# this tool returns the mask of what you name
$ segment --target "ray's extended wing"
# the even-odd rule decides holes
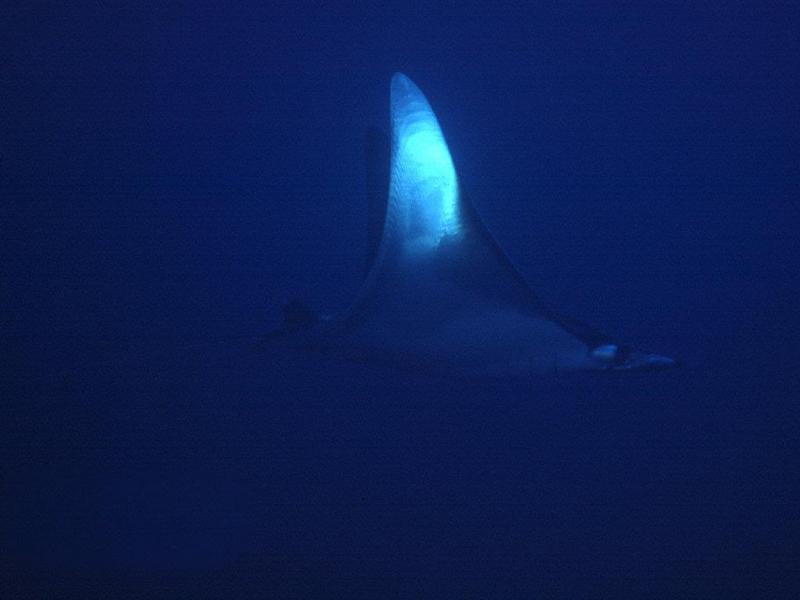
[[[465,195],[439,123],[428,101],[416,85],[405,75],[396,72],[391,81],[391,145],[388,195],[382,195],[386,206],[382,211],[374,189],[381,176],[370,178],[370,215],[380,214],[383,218],[380,239],[371,252],[372,264],[349,317],[351,321],[362,320],[390,305],[414,299],[425,306],[426,311],[455,308],[466,303],[490,303],[528,312],[553,321],[592,346],[604,343],[606,337],[580,322],[563,317],[538,298],[487,230]],[[383,157],[376,132],[367,139],[374,155]],[[406,314],[413,311],[409,304]]]

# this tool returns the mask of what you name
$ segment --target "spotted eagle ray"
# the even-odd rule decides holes
[[[465,195],[436,115],[420,89],[406,76],[397,72],[391,79],[390,104],[391,136],[388,177],[373,176],[370,206],[370,263],[362,285],[350,307],[337,317],[320,318],[298,300],[285,305],[283,326],[267,336],[268,343],[279,338],[293,347],[367,360],[380,358],[398,364],[440,367],[448,372],[478,375],[521,377],[573,371],[604,370],[661,369],[677,364],[666,356],[638,351],[549,306],[537,296],[485,227]],[[373,139],[373,157],[381,145]]]

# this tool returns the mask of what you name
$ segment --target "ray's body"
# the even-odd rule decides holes
[[[666,357],[632,351],[581,323],[557,313],[537,297],[482,224],[464,194],[437,118],[423,94],[411,80],[399,73],[393,76],[391,86],[391,148],[388,189],[385,206],[371,207],[370,220],[383,219],[379,235],[370,235],[372,262],[360,292],[345,314],[333,320],[289,328],[300,345],[321,348],[346,356],[377,357],[412,364],[434,364],[463,373],[493,375],[525,376],[575,370],[659,368],[674,364]]]

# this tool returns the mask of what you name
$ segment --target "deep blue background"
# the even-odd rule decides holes
[[[167,597],[523,597],[796,597],[800,559],[800,422],[798,372],[798,185],[800,13],[796,4],[725,3],[724,8],[587,4],[505,8],[388,6],[372,10],[314,10],[296,5],[179,5],[123,10],[99,2],[78,10],[36,2],[2,7],[0,51],[0,321],[2,339],[0,596],[117,597],[142,593]],[[368,125],[388,126],[388,78],[398,69],[417,81],[437,111],[463,181],[491,230],[544,299],[640,347],[682,358],[687,368],[670,374],[515,383],[431,379],[412,373],[286,359],[256,352],[252,342],[278,320],[281,302],[297,294],[324,312],[343,308],[359,285],[366,244],[364,134]]]

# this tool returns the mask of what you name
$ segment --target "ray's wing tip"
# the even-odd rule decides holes
[[[416,84],[408,77],[400,72],[395,72],[392,77],[390,88],[390,102],[393,112],[401,112],[408,109],[410,106],[419,105],[425,106],[429,111],[429,106],[427,100],[422,92]]]
[[[391,78],[391,88],[394,92],[394,90],[408,87],[409,85],[413,86],[414,85],[410,78],[401,72],[397,71],[398,72],[394,72]]]

